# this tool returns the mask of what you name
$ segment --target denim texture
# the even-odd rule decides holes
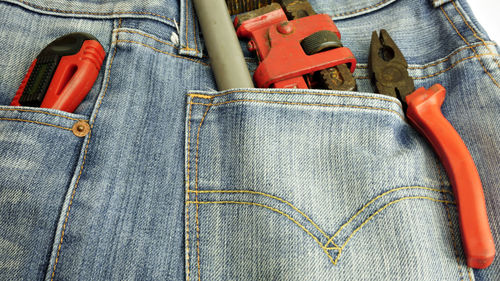
[[[190,0],[122,1],[0,0],[0,280],[499,280],[500,264],[498,257],[488,269],[476,270],[466,267],[461,241],[455,202],[447,175],[428,142],[406,122],[398,100],[375,93],[368,77],[367,62],[371,31],[386,28],[405,56],[416,88],[440,83],[448,90],[442,112],[461,135],[475,160],[483,184],[489,217],[497,249],[500,235],[500,155],[500,59],[496,43],[490,41],[464,1],[363,0],[359,1],[310,0],[317,12],[331,14],[342,35],[342,42],[357,56],[357,92],[269,89],[233,89],[218,93]],[[59,36],[75,31],[92,33],[99,40],[108,54],[94,87],[75,113],[39,108],[8,106],[34,57],[47,44]],[[81,138],[72,133],[73,124],[84,121],[90,123],[90,133]],[[244,50],[251,71],[256,67],[255,57]]]

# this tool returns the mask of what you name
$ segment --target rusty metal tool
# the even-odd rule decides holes
[[[340,33],[330,17],[325,14],[317,14],[313,9],[308,1],[302,0],[282,0],[280,6],[277,2],[240,15],[235,18],[235,25],[239,38],[249,38],[248,49],[257,53],[260,62],[254,74],[254,79],[259,87],[296,88],[324,88],[334,90],[356,90],[356,85],[352,73],[355,68],[356,61],[349,49],[343,46],[340,40]]]
[[[355,91],[356,89],[356,82],[347,64],[342,64],[326,69],[324,69],[315,74],[317,80],[323,88],[334,90]],[[340,38],[336,38],[333,33],[325,32],[319,32],[304,39],[302,45],[307,54],[314,54],[326,50],[336,48],[343,47]],[[281,2],[283,8],[290,19],[299,19],[305,17],[312,16],[317,14],[310,4],[308,0],[282,0]]]
[[[427,89],[421,87],[414,91],[414,84],[407,70],[408,65],[403,55],[386,30],[380,30],[380,37],[375,30],[372,35],[368,64],[371,78],[379,93],[397,98],[401,101],[408,120],[431,144],[444,166],[451,183],[458,210],[461,235],[468,266],[475,268],[486,268],[492,263],[495,255],[495,247],[488,220],[482,186],[477,169],[467,148],[460,136],[441,112],[441,106],[444,102],[446,89],[441,85],[436,84]]]

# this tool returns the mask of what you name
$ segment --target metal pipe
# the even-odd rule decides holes
[[[214,76],[219,90],[224,90],[232,88],[255,88],[246,63],[232,22],[229,14],[225,0],[194,0],[194,4],[205,42]]]

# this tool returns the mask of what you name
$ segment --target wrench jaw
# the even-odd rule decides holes
[[[329,16],[325,14],[316,14],[308,0],[282,0],[281,5],[276,3],[236,16],[234,23],[238,37],[249,39],[247,47],[250,51],[256,51],[259,59],[259,65],[255,71],[254,78],[259,87],[292,88],[315,88],[344,91],[356,91],[356,82],[352,74],[356,65],[356,61],[351,51],[342,45],[339,31]],[[286,66],[282,63],[286,61]]]
[[[405,111],[407,107],[405,98],[415,90],[414,83],[407,71],[408,65],[403,55],[393,40],[389,35],[386,30],[381,30],[379,36],[375,30],[372,35],[369,54],[368,67],[371,80],[376,89],[379,93],[399,99],[401,102]]]

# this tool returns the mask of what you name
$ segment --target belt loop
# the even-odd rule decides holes
[[[443,5],[444,4],[451,2],[451,0],[429,0],[431,1],[433,6],[435,7],[433,8],[437,8]]]
[[[194,6],[193,5],[192,0],[180,0],[180,17],[179,30],[180,28],[179,41],[180,45],[179,54],[191,56],[201,58],[203,55],[203,44],[200,39],[200,29],[195,14]]]

